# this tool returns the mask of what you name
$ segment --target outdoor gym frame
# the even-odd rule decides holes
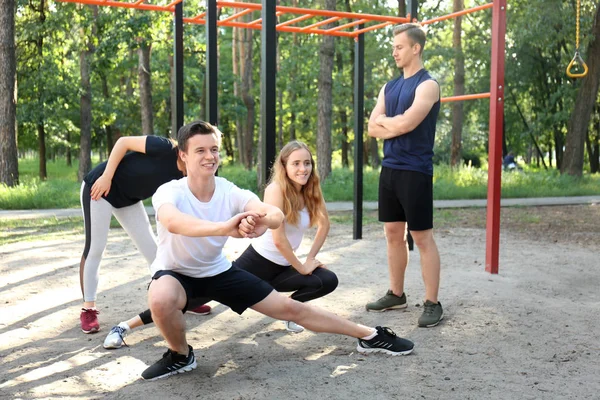
[[[206,0],[206,11],[190,18],[183,18],[183,0],[175,0],[165,6],[146,4],[141,0],[132,3],[110,0],[57,0],[64,2],[170,12],[174,14],[174,35],[175,128],[179,129],[183,124],[183,23],[205,24],[207,37],[206,52],[206,120],[218,126],[217,109],[218,105],[217,90],[218,75],[217,56],[217,26],[236,27],[261,30],[261,86],[260,119],[262,150],[262,176],[266,179],[276,156],[276,31],[298,33],[328,35],[355,38],[354,78],[354,184],[353,239],[362,239],[363,195],[363,141],[365,121],[364,98],[364,33],[391,25],[417,20],[418,10],[418,0],[407,0],[407,18],[279,6],[272,0],[261,0],[261,4],[229,1]],[[490,3],[420,22],[425,25],[486,9],[492,8],[491,67],[490,92],[443,98],[442,102],[469,100],[490,98],[489,131],[489,154],[486,239],[486,271],[494,274],[498,273],[499,252],[500,213],[504,100],[504,69],[506,18],[506,0],[494,0]],[[239,10],[221,20],[217,20],[217,8],[231,8]],[[261,11],[261,18],[248,22],[235,21],[241,17],[255,11]],[[343,19],[351,21],[331,28],[321,27]],[[326,18],[317,22],[299,26],[300,22],[318,18]],[[295,16],[279,23],[276,19],[290,13]]]

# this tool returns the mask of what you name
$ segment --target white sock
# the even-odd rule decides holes
[[[121,322],[117,325],[123,328],[127,331],[131,331],[131,329],[127,323],[125,322]]]
[[[373,330],[372,334],[369,335],[361,338],[363,340],[370,340],[374,338],[377,334],[377,330],[373,328],[369,328]]]

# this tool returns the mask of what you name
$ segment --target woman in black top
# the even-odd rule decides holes
[[[156,237],[151,226],[142,201],[152,196],[159,186],[174,179],[178,179],[184,176],[185,166],[178,156],[178,150],[175,142],[166,138],[155,136],[137,136],[135,137],[122,137],[118,139],[107,161],[100,164],[87,174],[82,184],[80,195],[85,227],[85,245],[80,264],[80,281],[83,297],[83,308],[80,316],[81,328],[84,333],[93,333],[99,330],[96,305],[96,297],[99,278],[99,265],[106,246],[112,214],[128,234],[150,266],[156,255]]]

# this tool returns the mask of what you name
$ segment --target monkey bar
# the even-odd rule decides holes
[[[132,2],[111,0],[57,0],[63,2],[167,12],[174,13],[175,125],[172,130],[177,131],[183,124],[183,23],[206,25],[207,37],[206,67],[207,73],[207,120],[217,126],[217,26],[235,27],[261,30],[261,98],[262,172],[265,181],[276,154],[275,146],[276,96],[275,82],[276,76],[276,31],[296,33],[325,35],[355,38],[354,81],[354,131],[355,135],[354,154],[355,161],[354,176],[354,220],[353,239],[362,238],[363,135],[365,122],[364,113],[364,34],[394,24],[417,21],[418,0],[406,0],[408,13],[405,18],[379,15],[277,6],[274,0],[261,0],[261,4],[230,1],[206,0],[206,10],[192,17],[183,17],[183,0],[175,0],[163,6],[147,4],[142,0]],[[442,98],[442,102],[459,101],[490,98],[488,196],[486,239],[486,271],[498,274],[502,138],[504,89],[504,54],[506,22],[506,0],[494,0],[490,3],[420,22],[425,25],[492,8],[492,47],[490,92]],[[216,13],[219,8],[233,8],[233,13],[218,21]],[[261,17],[252,21],[240,21],[240,18],[256,11],[261,11]],[[342,21],[338,26],[324,26]]]

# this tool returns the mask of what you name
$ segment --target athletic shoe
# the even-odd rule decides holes
[[[200,305],[192,309],[188,309],[187,312],[187,313],[199,315],[207,315],[211,313],[211,307],[207,305],[203,304],[205,305]]]
[[[441,303],[434,303],[428,300],[424,304],[424,310],[418,321],[418,327],[433,327],[439,324],[439,323],[443,318],[443,309]]]
[[[290,332],[296,333],[300,333],[304,331],[305,329],[303,326],[299,325],[292,321],[284,321],[286,326],[286,330]]]
[[[390,328],[386,327],[376,326],[377,333],[376,336],[370,340],[358,339],[358,343],[357,347],[357,351],[364,354],[378,352],[382,352],[393,356],[400,355],[408,355],[413,351],[414,345],[413,341],[398,337]]]
[[[166,353],[163,354],[163,357],[151,366],[146,369],[141,375],[144,380],[151,381],[180,373],[191,371],[197,367],[196,359],[195,358],[192,347],[188,345],[189,349],[189,353],[187,357],[183,355],[168,349]]]
[[[90,309],[82,308],[80,316],[81,330],[86,334],[98,332],[100,328],[97,315],[99,314],[99,311],[95,309]]]
[[[106,349],[116,349],[122,347],[123,345],[127,346],[123,338],[131,331],[119,325],[118,325],[113,327],[107,336],[104,342],[103,347]]]
[[[381,312],[388,310],[397,309],[403,309],[407,307],[407,303],[405,293],[400,296],[395,295],[392,290],[388,290],[386,294],[375,302],[368,303],[366,306],[366,311]]]

